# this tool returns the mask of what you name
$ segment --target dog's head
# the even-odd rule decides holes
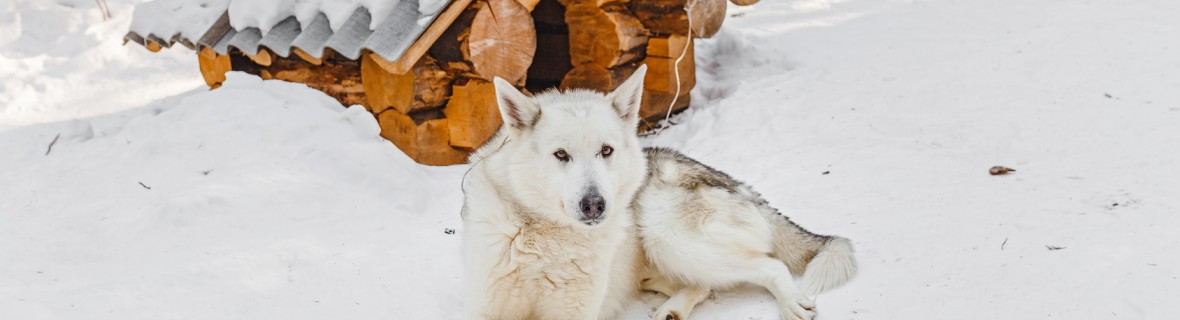
[[[494,80],[500,112],[503,118],[507,143],[501,153],[508,157],[505,174],[513,196],[530,209],[550,219],[576,225],[594,226],[627,209],[635,193],[644,179],[646,164],[636,133],[646,66],[642,66],[613,92],[606,94],[584,90],[550,91],[531,97],[525,95],[507,82],[498,78]]]

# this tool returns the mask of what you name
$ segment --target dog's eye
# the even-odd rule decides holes
[[[609,146],[604,145],[601,150],[600,153],[604,158],[609,157],[613,152],[613,148]]]
[[[567,162],[571,159],[570,158],[567,152],[563,149],[558,149],[553,155],[559,160],[563,162]]]

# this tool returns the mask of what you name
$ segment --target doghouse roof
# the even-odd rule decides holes
[[[288,57],[295,48],[320,59],[329,48],[350,59],[358,59],[363,50],[369,50],[390,61],[398,60],[406,51],[436,20],[449,0],[426,0],[376,1],[354,0],[355,10],[345,16],[338,13],[312,12],[315,18],[302,17],[303,23],[297,13],[290,14],[269,28],[259,28],[256,24],[267,19],[235,19],[231,15],[244,12],[265,12],[273,15],[275,10],[235,10],[230,1],[260,1],[256,0],[218,0],[190,1],[159,0],[137,6],[130,31],[124,38],[124,42],[134,42],[146,46],[170,47],[177,43],[198,51],[208,47],[220,54],[225,54],[233,47],[249,55],[255,55],[264,47],[282,57]],[[371,7],[379,14],[387,12],[383,19],[374,19],[370,12]],[[270,5],[291,6],[290,1],[279,0]],[[384,9],[369,4],[394,3]],[[450,24],[452,19],[440,19],[439,23]],[[247,6],[259,7],[259,3],[252,3]],[[256,22],[251,25],[240,21]]]

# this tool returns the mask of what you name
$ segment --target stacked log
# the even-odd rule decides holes
[[[670,35],[665,37],[652,37],[647,48],[647,56],[644,62],[649,67],[644,84],[645,90],[643,99],[644,103],[640,110],[640,118],[655,121],[662,119],[670,112],[681,111],[689,106],[689,93],[695,85],[695,67],[692,40],[686,36],[678,35]],[[677,59],[683,54],[678,64]]]
[[[361,71],[366,91],[369,95],[368,107],[375,114],[382,129],[382,136],[390,140],[409,156],[422,164],[445,165],[464,163],[467,155],[488,140],[501,125],[492,79],[499,77],[521,86],[525,84],[537,45],[533,20],[528,9],[516,0],[474,0],[459,13],[454,23],[441,32],[437,40],[410,69],[400,74],[396,64],[370,53],[363,58]]]
[[[536,33],[529,11],[519,3],[513,0],[487,0],[473,2],[441,36],[437,42],[428,51],[448,72],[465,77],[489,80],[496,76],[523,87],[536,50]]]
[[[208,86],[212,89],[218,88],[226,79],[225,73],[233,69],[232,67],[229,55],[224,55],[216,53],[212,48],[204,47],[198,53],[198,59],[200,71]]]
[[[689,16],[695,13],[705,16],[702,27],[695,24],[698,18],[693,16],[694,35],[699,30],[711,35],[720,24],[711,23],[724,18],[724,0],[655,0],[635,1],[613,0],[563,0],[566,5],[566,21],[569,25],[570,53],[573,69],[568,72],[562,82],[562,88],[585,88],[606,92],[614,89],[629,77],[641,63],[648,65],[643,103],[639,116],[645,120],[645,130],[669,113],[682,110],[689,105],[689,93],[695,84],[694,69],[694,57],[688,22]]]
[[[205,47],[198,53],[201,71],[210,87],[218,87],[225,79],[224,72],[235,69],[264,77],[303,83],[329,94],[346,105],[361,104],[373,113],[382,129],[380,134],[416,161],[430,166],[464,163],[468,154],[488,140],[502,124],[491,79],[499,77],[533,92],[554,87],[592,89],[605,92],[614,90],[642,64],[648,65],[641,116],[646,126],[689,106],[689,93],[695,84],[693,38],[713,35],[724,16],[724,0],[454,0],[438,19],[455,22],[431,27],[397,61],[388,61],[372,52],[363,52],[359,60],[350,60],[329,50],[317,58],[295,47],[289,57],[279,57],[266,48],[251,56],[235,49],[222,56]],[[753,3],[757,0],[733,0],[737,3]]]
[[[652,33],[666,35],[688,35],[690,27],[690,17],[693,37],[706,38],[713,36],[719,29],[724,19],[726,11],[726,5],[725,0],[646,0],[644,1],[630,1],[628,6],[645,27],[649,29]],[[738,0],[734,3],[748,1]]]

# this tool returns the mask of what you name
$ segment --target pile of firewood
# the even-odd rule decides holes
[[[428,29],[423,36],[436,39],[415,62],[389,61],[373,53],[364,53],[359,62],[328,53],[322,59],[299,54],[286,58],[270,55],[264,50],[256,56],[233,55],[219,56],[211,52],[201,51],[202,71],[212,87],[221,81],[212,81],[227,70],[240,70],[271,78],[305,83],[348,104],[363,104],[375,115],[385,136],[417,162],[434,165],[462,164],[468,154],[488,139],[502,125],[490,80],[498,76],[531,92],[553,88],[588,88],[603,91],[612,90],[644,63],[650,67],[645,82],[644,105],[640,113],[646,129],[669,113],[688,107],[690,91],[695,84],[692,38],[709,37],[717,31],[725,17],[726,0],[454,0],[440,18],[454,20],[447,28]],[[750,5],[750,0],[733,2]]]

